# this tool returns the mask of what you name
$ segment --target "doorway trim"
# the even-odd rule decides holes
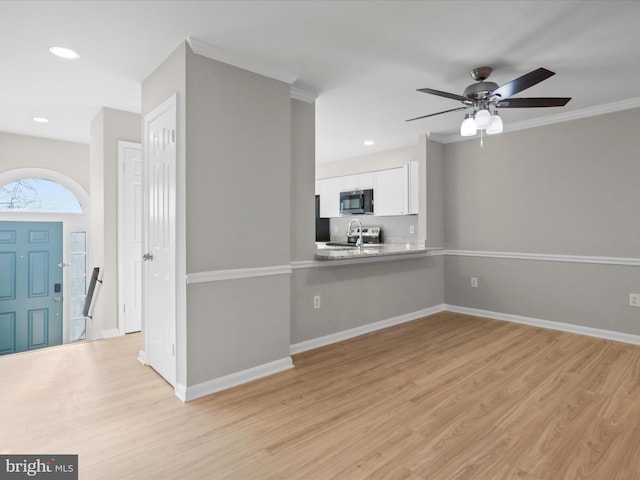
[[[118,329],[120,336],[127,333],[125,305],[125,285],[133,287],[126,282],[126,274],[129,270],[129,266],[126,265],[126,257],[125,252],[127,248],[126,241],[128,228],[125,204],[126,183],[125,166],[125,149],[131,149],[139,151],[141,163],[143,163],[141,143],[118,140],[118,147],[118,240],[118,261]],[[142,205],[140,205],[140,210],[137,216],[143,221]],[[142,278],[141,276],[137,279],[141,284]],[[144,194],[144,186],[143,184],[141,194]],[[141,234],[144,226],[140,224]],[[142,252],[140,252],[140,257],[142,256]]]
[[[89,258],[88,246],[90,209],[90,197],[83,187],[74,180],[59,172],[47,169],[46,168],[19,168],[0,173],[0,187],[18,180],[30,178],[37,178],[51,181],[62,185],[75,195],[80,204],[83,213],[33,212],[12,212],[0,211],[0,221],[51,222],[62,222],[63,228],[63,263],[70,264],[70,233],[82,231],[86,233],[87,244],[86,258]],[[63,344],[68,342],[71,317],[70,302],[63,302]],[[63,298],[71,299],[70,276],[69,268],[63,268]]]

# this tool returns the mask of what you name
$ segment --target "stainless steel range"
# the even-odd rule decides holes
[[[382,230],[381,226],[362,226],[362,244],[378,244],[383,242],[382,237]],[[360,235],[360,227],[354,224],[354,228],[350,229],[347,233],[347,243],[352,244],[356,244]]]

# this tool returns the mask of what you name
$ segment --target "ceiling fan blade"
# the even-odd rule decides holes
[[[460,107],[436,113],[413,118],[406,120],[407,122],[410,121],[426,118],[438,115],[455,111],[466,110],[464,109],[470,108],[467,106],[463,106],[465,107]]]
[[[500,108],[519,108],[542,107],[558,107],[566,105],[571,99],[570,97],[536,97],[534,98],[511,98],[497,102],[495,105]]]
[[[452,99],[462,101],[469,101],[468,98],[460,95],[442,91],[432,89],[428,88],[424,88],[416,90],[417,91]]]
[[[492,91],[489,95],[489,97],[495,97],[497,96],[503,99],[506,99],[532,86],[556,74],[555,73],[543,68],[538,68],[538,69],[528,73],[503,85]]]

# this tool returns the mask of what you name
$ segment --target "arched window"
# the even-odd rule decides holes
[[[80,203],[75,195],[65,187],[55,182],[49,180],[36,178],[27,178],[17,180],[0,187],[0,211],[45,212],[70,213],[83,213]]]

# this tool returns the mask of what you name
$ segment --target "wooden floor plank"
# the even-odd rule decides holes
[[[78,453],[82,480],[167,478],[233,480],[267,479],[318,480],[402,479],[411,480],[494,480],[519,478],[528,480],[635,479],[640,467],[640,347],[610,341],[446,312],[294,356],[294,369],[185,404],[176,398],[171,387],[151,369],[135,360],[144,340],[140,334],[0,357],[0,418],[1,422],[0,453]]]

